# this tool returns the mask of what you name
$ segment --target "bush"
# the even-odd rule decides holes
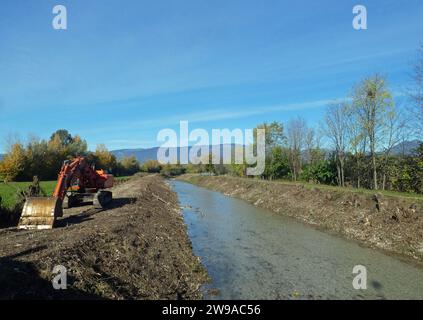
[[[142,166],[142,171],[150,173],[160,173],[160,172],[162,169],[162,165],[156,160],[147,160]]]
[[[166,177],[172,177],[184,174],[187,172],[186,167],[184,167],[180,165],[170,165],[168,164],[163,167],[161,171],[161,174]]]
[[[300,178],[305,181],[310,182],[326,184],[330,185],[335,184],[336,176],[333,164],[330,161],[324,160],[316,164],[312,165],[308,165],[304,167],[301,173]]]
[[[120,160],[117,165],[117,174],[120,176],[130,176],[140,171],[140,165],[138,161],[135,156],[130,156],[132,157],[126,157]]]

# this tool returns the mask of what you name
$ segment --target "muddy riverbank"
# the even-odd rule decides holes
[[[423,205],[421,201],[415,201],[411,199],[388,197],[377,194],[376,195],[356,193],[345,190],[327,190],[315,188],[309,189],[300,184],[290,184],[225,176],[211,176],[185,175],[178,178],[181,180],[222,193],[229,196],[244,200],[258,207],[266,209],[276,213],[286,215],[329,232],[341,235],[349,239],[356,240],[367,246],[377,248],[422,265],[423,261]]]
[[[177,197],[162,178],[156,175],[142,177],[135,177],[113,189],[115,201],[110,209],[101,211],[88,206],[65,210],[65,216],[58,221],[58,228],[44,231],[19,231],[14,228],[0,229],[0,299],[197,299],[202,297],[200,287],[208,278],[198,258],[194,256],[180,209]],[[67,268],[68,282],[68,290],[54,290],[51,281],[54,276],[52,271],[55,265],[61,265]]]

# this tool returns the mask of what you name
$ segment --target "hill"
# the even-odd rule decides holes
[[[127,157],[135,156],[138,161],[142,163],[143,163],[148,160],[157,160],[157,152],[159,148],[160,147],[152,147],[154,148],[150,148],[142,149],[144,148],[134,149],[122,149],[111,151],[111,153],[115,155],[117,159],[121,159]]]
[[[157,160],[157,154],[160,147],[154,147],[152,148],[148,148],[142,149],[144,148],[134,149],[122,149],[111,151],[111,153],[115,155],[117,159],[121,159],[125,157],[135,156],[138,161],[142,163],[148,160]],[[229,144],[222,144],[220,146],[221,160],[223,157],[224,151],[228,152],[231,148],[234,153],[234,146],[238,146],[243,147],[239,145]],[[174,149],[172,151],[176,149],[176,154],[179,156],[183,150],[187,148],[187,147],[172,148]],[[192,148],[192,146],[188,147],[188,153]],[[211,151],[212,147],[210,145],[209,150]]]
[[[415,155],[415,151],[420,145],[423,142],[418,140],[413,140],[411,141],[405,141],[398,144],[394,146],[392,150],[392,154],[401,156],[404,155]]]

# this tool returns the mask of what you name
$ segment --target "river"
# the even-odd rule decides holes
[[[378,251],[363,247],[354,242],[322,232],[288,217],[257,208],[243,201],[180,181],[170,181],[172,188],[178,195],[195,255],[200,257],[213,281],[203,287],[206,299],[423,299],[423,268],[406,263]],[[354,278],[353,268],[358,265],[365,266],[367,271],[367,290],[355,290],[352,283]]]

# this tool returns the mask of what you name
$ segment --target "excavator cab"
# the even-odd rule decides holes
[[[96,208],[105,208],[112,200],[112,193],[103,189],[113,187],[113,175],[107,174],[102,170],[96,171],[87,164],[86,160],[82,157],[78,157],[71,161],[65,161],[62,166],[54,193],[51,197],[31,197],[26,199],[17,229],[49,229],[53,228],[57,218],[63,216],[63,207],[68,208],[81,203],[88,198],[91,200]]]

